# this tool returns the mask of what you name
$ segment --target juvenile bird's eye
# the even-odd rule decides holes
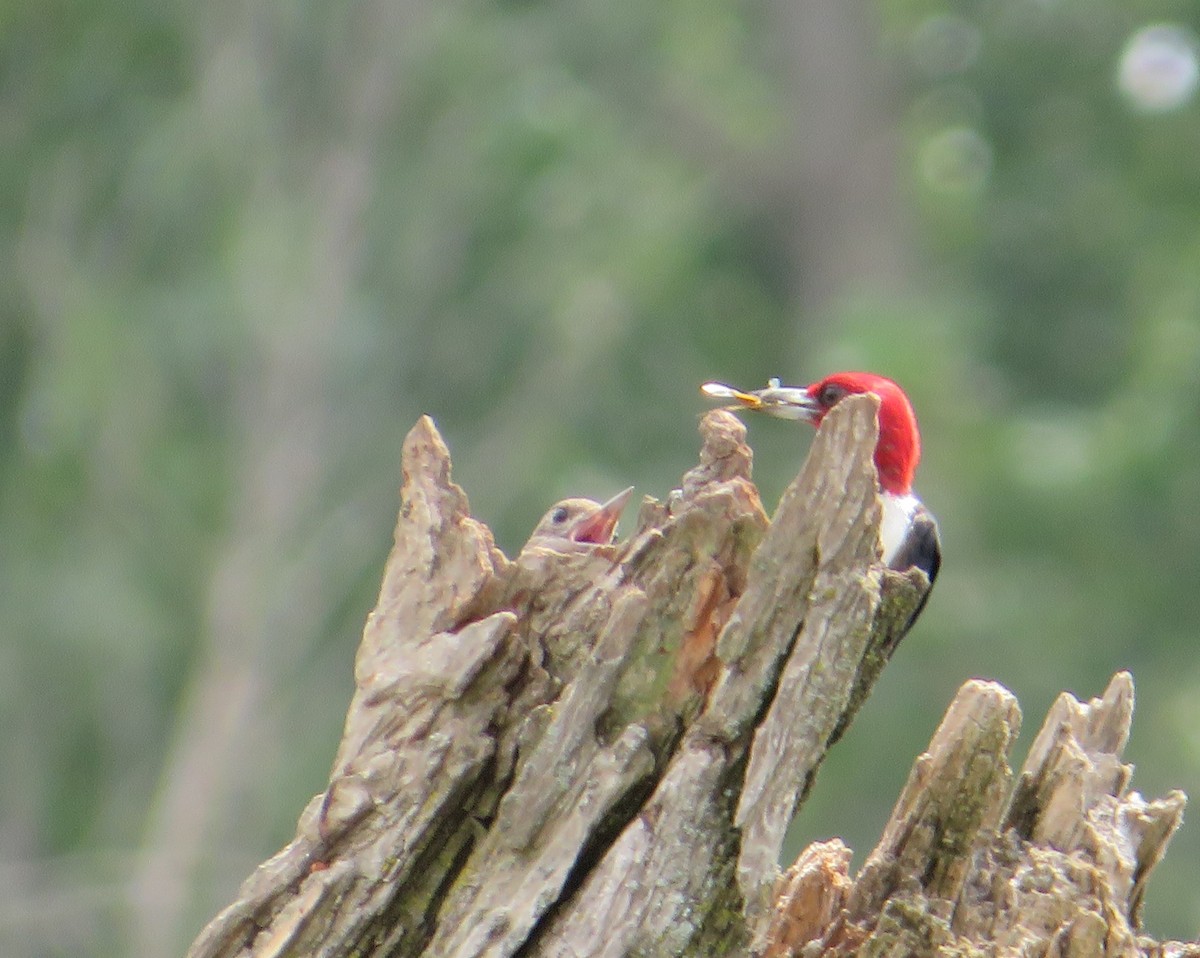
[[[817,397],[821,406],[828,408],[834,405],[848,393],[845,387],[832,383],[823,386]]]
[[[550,518],[553,523],[558,524],[565,522],[568,517],[568,510],[564,507],[560,506],[552,511]]]

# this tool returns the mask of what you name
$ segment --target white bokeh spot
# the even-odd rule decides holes
[[[1141,111],[1153,113],[1167,112],[1182,106],[1194,95],[1200,75],[1195,37],[1185,27],[1158,22],[1140,29],[1129,38],[1120,59],[1117,84],[1124,95]]]

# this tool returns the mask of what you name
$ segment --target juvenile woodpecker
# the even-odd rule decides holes
[[[766,389],[745,392],[720,383],[706,383],[701,391],[711,398],[736,400],[738,406],[782,418],[800,420],[819,426],[827,413],[847,395],[871,393],[879,397],[878,438],[874,456],[880,486],[882,511],[880,535],[883,563],[900,572],[915,567],[924,571],[932,587],[942,560],[937,522],[912,490],[913,477],[920,458],[920,438],[916,417],[908,398],[899,385],[886,377],[864,372],[838,372],[805,387],[785,387],[773,378]],[[910,626],[924,606],[928,591],[910,620]]]
[[[613,541],[620,515],[635,489],[631,486],[602,504],[585,498],[569,498],[556,503],[539,521],[524,548],[543,546],[560,552],[577,550],[590,545],[607,545]]]

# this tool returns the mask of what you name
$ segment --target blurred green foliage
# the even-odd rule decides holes
[[[903,381],[919,409],[926,447],[919,488],[942,522],[947,565],[928,611],[820,776],[794,840],[844,835],[862,859],[954,690],[969,676],[995,677],[1016,691],[1033,726],[1061,688],[1094,696],[1115,669],[1132,669],[1140,698],[1129,756],[1148,795],[1176,786],[1200,796],[1200,588],[1200,115],[1187,83],[1200,9],[1196,2],[1091,0],[737,6],[712,0],[622,8],[573,0],[560,4],[9,5],[0,35],[0,250],[9,278],[0,292],[0,706],[8,733],[0,746],[0,951],[9,956],[177,954],[254,865],[288,839],[304,802],[324,785],[352,682],[352,655],[389,546],[402,437],[421,412],[435,416],[475,510],[512,553],[549,502],[567,493],[605,497],[628,483],[661,498],[694,461],[700,381],[807,381],[839,367],[868,367]],[[1200,935],[1200,830],[1186,824],[1148,893],[1148,930],[1163,937]],[[772,503],[795,471],[808,438],[784,423],[751,423],[763,499]],[[1178,25],[1176,57],[1139,65],[1131,39],[1160,19]]]

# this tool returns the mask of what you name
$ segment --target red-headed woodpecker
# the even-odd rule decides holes
[[[578,550],[591,545],[609,545],[613,540],[620,514],[635,489],[631,486],[602,504],[586,498],[565,499],[555,504],[539,521],[524,548],[540,546],[561,552]]]
[[[780,418],[803,420],[819,426],[828,411],[847,395],[871,393],[879,397],[878,438],[874,458],[880,484],[882,510],[880,536],[883,563],[900,572],[916,566],[927,575],[931,588],[942,562],[937,522],[912,490],[913,477],[920,458],[920,438],[916,417],[906,394],[896,382],[879,375],[861,372],[839,372],[804,387],[784,387],[774,378],[766,389],[746,392],[718,383],[706,383],[701,390],[711,398],[736,400],[739,407],[763,412]],[[928,591],[910,620],[910,626],[924,606]]]

